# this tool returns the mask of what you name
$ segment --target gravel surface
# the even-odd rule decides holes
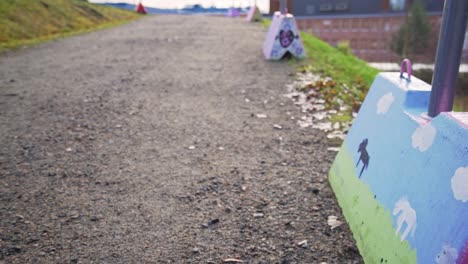
[[[237,19],[199,16],[149,16],[124,26],[60,40],[0,55],[0,263],[221,263],[229,259],[253,263],[363,263],[346,224],[332,230],[326,223],[330,214],[344,220],[327,180],[327,173],[336,153],[327,151],[326,134],[318,130],[300,128],[287,112],[299,117],[301,112],[284,96],[286,84],[291,80],[288,62],[268,62],[263,59],[261,48],[266,29]]]

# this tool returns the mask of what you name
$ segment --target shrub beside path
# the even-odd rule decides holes
[[[327,181],[327,173],[336,153],[327,151],[326,134],[318,130],[300,128],[296,122],[302,113],[283,95],[286,91],[285,84],[292,82],[287,62],[268,62],[263,59],[261,48],[266,29],[240,20],[201,16],[150,16],[119,27],[68,38],[0,55],[0,263],[221,263],[225,260],[241,260],[246,263],[363,263],[346,224],[331,230],[327,223],[329,215],[344,221]]]

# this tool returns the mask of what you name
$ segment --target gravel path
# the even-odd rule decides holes
[[[347,225],[331,230],[326,218],[333,214],[343,219],[326,177],[335,153],[327,151],[325,134],[317,130],[300,128],[286,113],[301,116],[299,111],[284,95],[291,69],[286,62],[268,62],[262,58],[261,47],[266,29],[243,21],[217,17],[193,16],[150,16],[120,27],[55,41],[32,48],[7,53],[0,56],[0,263],[221,263],[228,258],[240,259],[247,263],[362,263]],[[257,118],[256,114],[265,114],[268,118]]]

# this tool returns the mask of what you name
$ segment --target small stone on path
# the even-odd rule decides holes
[[[206,224],[202,224],[203,229],[204,228],[207,228],[213,226],[218,223],[219,223],[219,219],[217,218],[215,219],[209,220]]]
[[[262,213],[255,213],[252,215],[256,218],[263,218],[264,216],[264,214]]]

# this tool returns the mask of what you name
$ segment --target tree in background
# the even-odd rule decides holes
[[[414,55],[423,53],[426,48],[427,48],[431,31],[431,27],[426,10],[421,0],[414,0],[411,6],[411,9],[404,24],[400,28],[398,32],[393,36],[391,44],[392,50],[401,56],[410,58]]]

